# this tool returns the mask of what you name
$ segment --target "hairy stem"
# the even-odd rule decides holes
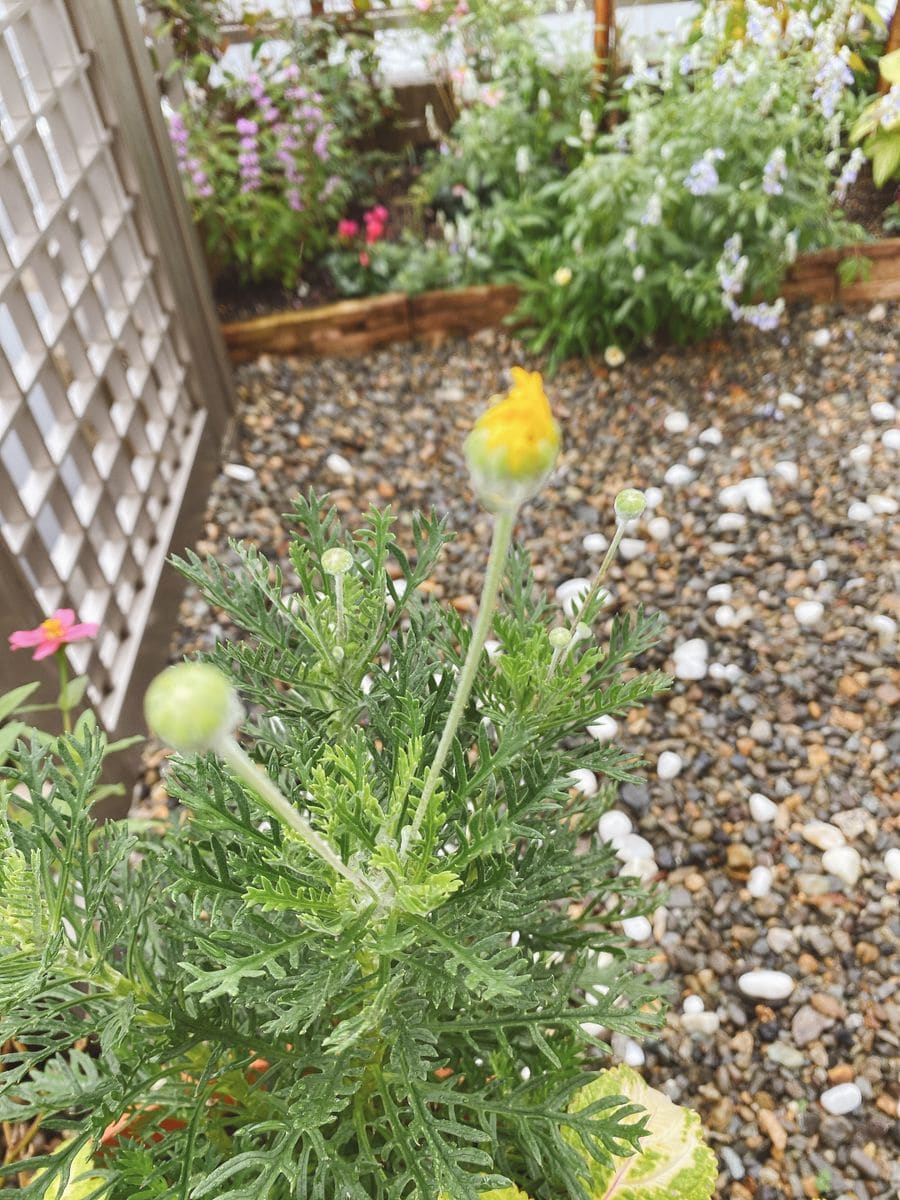
[[[290,803],[265,771],[254,763],[231,736],[225,736],[216,743],[215,750],[232,769],[256,794],[270,812],[298,835],[314,853],[322,859],[336,872],[360,890],[369,892],[377,899],[377,893],[361,874],[346,865],[331,846]]]
[[[457,681],[456,693],[438,746],[423,787],[423,791],[403,844],[405,851],[417,838],[464,712],[474,683],[480,658],[489,632],[504,572],[517,509],[503,509],[496,515],[490,552],[481,597],[479,610],[464,663]]]
[[[64,733],[72,733],[71,712],[67,697],[67,690],[69,678],[68,664],[64,648],[60,647],[56,652],[56,656],[58,664],[60,685],[60,696],[59,703],[62,719]]]
[[[572,625],[573,629],[584,620],[584,616],[595,599],[615,557],[625,531],[625,522],[619,521],[617,525],[616,531],[590,589],[573,617]]]

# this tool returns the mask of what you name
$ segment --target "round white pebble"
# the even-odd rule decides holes
[[[824,606],[821,602],[814,600],[807,600],[799,602],[794,610],[794,616],[798,624],[804,627],[810,627],[819,623],[824,615]]]
[[[882,445],[887,449],[891,451],[900,451],[900,428],[892,428],[885,431],[882,436],[881,441]]]
[[[779,1000],[787,998],[793,991],[795,984],[794,980],[784,972],[762,969],[748,971],[738,978],[738,986],[741,992],[752,997],[773,1000]]]
[[[664,421],[664,427],[667,432],[675,434],[683,433],[688,429],[690,422],[687,414],[679,411],[674,411],[667,414]]]
[[[645,1061],[645,1056],[643,1050],[635,1041],[620,1034],[613,1033],[611,1043],[614,1054],[624,1061],[626,1065],[633,1067],[641,1067]]]
[[[771,890],[773,878],[771,869],[765,866],[756,866],[751,870],[746,887],[753,898],[762,898],[768,895]]]
[[[745,502],[750,511],[756,514],[771,515],[774,511],[774,505],[768,486],[764,480],[747,479],[745,491]]]
[[[823,1108],[832,1115],[842,1115],[853,1111],[862,1104],[862,1095],[858,1086],[853,1083],[842,1083],[823,1092],[820,1097],[820,1102]]]
[[[799,468],[795,462],[787,460],[782,460],[775,463],[773,470],[776,475],[785,482],[791,485],[795,485],[799,479]]]
[[[585,578],[578,577],[567,580],[560,584],[556,590],[556,596],[566,615],[572,617],[580,607],[591,587],[591,581]]]
[[[804,825],[801,831],[801,835],[805,841],[819,849],[825,851],[845,844],[845,837],[841,830],[834,825],[818,820],[813,820]]]
[[[645,916],[637,916],[639,917],[627,918],[622,922],[622,926],[625,936],[634,941],[642,942],[650,938],[652,933],[652,927],[650,922]]]
[[[900,880],[900,848],[896,847],[892,847],[884,854],[884,863],[889,875],[895,880]]]
[[[683,1007],[683,1013],[688,1014],[696,1014],[704,1011],[704,1004],[701,998],[694,994],[690,994],[684,998]]]
[[[602,814],[598,823],[598,832],[601,839],[607,842],[612,842],[631,834],[633,827],[631,819],[623,812],[613,809]]]
[[[847,515],[849,521],[856,523],[864,523],[870,521],[875,514],[873,510],[868,504],[861,501],[854,501],[848,506]]]
[[[229,478],[238,482],[248,483],[256,478],[256,472],[250,467],[244,464],[236,463],[226,463],[222,468],[223,473]]]
[[[858,881],[862,870],[862,859],[857,850],[849,846],[835,846],[824,852],[822,859],[822,864],[826,871],[840,880],[850,888],[854,887]]]
[[[873,614],[869,620],[869,626],[877,635],[879,640],[887,644],[893,641],[896,636],[897,630],[897,624],[894,619],[884,614]]]
[[[749,799],[750,814],[757,823],[768,823],[774,820],[778,811],[778,807],[771,799],[760,793],[752,793]]]
[[[897,410],[894,405],[886,401],[877,401],[870,406],[870,413],[873,419],[878,422],[892,422],[897,415]]]
[[[785,410],[800,410],[803,406],[803,400],[795,394],[788,392],[784,392],[779,395],[778,400],[778,406]]]
[[[664,476],[664,480],[667,485],[675,487],[685,486],[691,483],[696,478],[695,473],[689,466],[682,464],[675,464],[667,469]]]
[[[680,755],[672,751],[663,751],[659,757],[657,765],[657,775],[662,780],[669,780],[673,779],[679,775],[683,767],[683,761]]]
[[[816,348],[824,348],[829,345],[831,338],[831,332],[826,328],[821,328],[813,331],[808,335],[809,340]]]
[[[828,576],[828,567],[825,560],[820,559],[814,561],[807,570],[807,577],[811,583],[817,584],[823,582]]]
[[[742,513],[732,512],[726,512],[719,515],[717,519],[715,527],[717,531],[724,532],[738,531],[746,526],[747,519]]]
[[[646,549],[646,542],[640,539],[626,537],[621,540],[619,549],[622,557],[627,561],[631,561],[640,557]]]
[[[737,613],[731,605],[726,604],[719,606],[715,611],[714,616],[715,624],[721,628],[732,628],[738,625]]]
[[[674,672],[677,678],[684,680],[698,680],[704,678],[707,672],[708,648],[705,640],[698,638],[694,638],[680,644],[673,652]]]
[[[871,447],[866,444],[859,444],[850,450],[848,454],[849,459],[857,466],[863,466],[869,463],[871,459],[872,453]]]
[[[605,714],[587,728],[589,735],[599,742],[604,743],[612,741],[616,736],[618,732],[618,725],[614,718]]]
[[[608,548],[609,543],[607,537],[600,533],[586,534],[582,541],[583,548],[589,553],[604,553]]]
[[[882,515],[893,515],[897,513],[900,506],[896,500],[891,496],[883,494],[871,494],[866,497],[866,502],[875,514]]]
[[[325,460],[325,465],[328,470],[335,474],[345,476],[351,475],[353,472],[352,464],[342,455],[335,453],[330,453]]]
[[[644,490],[644,498],[647,509],[655,509],[662,503],[663,497],[662,489],[652,486]]]
[[[628,859],[623,862],[619,872],[619,877],[632,876],[646,883],[658,874],[659,868],[654,859],[640,858]]]
[[[685,1013],[682,1017],[682,1026],[689,1033],[698,1037],[713,1037],[718,1031],[720,1024],[720,1018],[716,1012],[699,1012],[697,1013]]]
[[[709,445],[716,446],[720,445],[722,441],[722,434],[714,425],[703,430],[699,435],[698,440],[702,443]]]
[[[641,836],[633,833],[628,833],[615,839],[616,854],[621,860],[645,859],[651,862],[654,858],[654,850],[649,841]]]
[[[706,458],[706,453],[701,447],[695,446],[688,451],[687,458],[688,465],[692,467],[698,466],[704,462]]]
[[[667,541],[671,534],[671,523],[666,517],[658,516],[650,519],[647,523],[647,530],[650,535],[655,541],[660,542]]]
[[[731,583],[723,583],[712,585],[706,592],[707,598],[718,603],[726,603],[732,599],[733,591]]]
[[[597,793],[598,787],[597,778],[593,771],[585,768],[580,768],[569,773],[567,777],[570,782],[570,786],[576,790],[581,794],[591,797]]]

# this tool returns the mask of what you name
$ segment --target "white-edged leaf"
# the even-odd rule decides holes
[[[613,1167],[590,1160],[592,1200],[709,1200],[714,1191],[718,1172],[715,1156],[704,1141],[700,1117],[693,1110],[676,1105],[662,1092],[652,1088],[630,1067],[620,1066],[599,1073],[595,1079],[576,1093],[569,1108],[577,1111],[599,1099],[612,1096],[622,1096],[646,1110],[648,1134],[641,1141],[641,1150],[628,1158],[617,1158]],[[636,1114],[632,1120],[639,1121],[645,1114]]]

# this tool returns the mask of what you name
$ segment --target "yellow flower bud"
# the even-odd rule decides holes
[[[183,663],[168,668],[154,678],[145,694],[144,707],[146,721],[152,733],[181,753],[203,752],[212,748],[223,738],[230,735],[243,718],[244,713],[236,692],[227,676],[209,663]]]
[[[514,509],[537,493],[555,466],[561,443],[560,432],[543,389],[541,374],[513,366],[511,373],[514,382],[506,395],[494,397],[492,406],[478,418],[464,445],[465,456],[475,490],[486,507],[492,511]]]

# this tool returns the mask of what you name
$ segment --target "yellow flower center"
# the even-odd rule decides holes
[[[49,639],[55,640],[59,640],[63,638],[65,631],[62,622],[57,618],[49,618],[42,623],[40,627],[45,633]]]
[[[541,373],[528,371],[520,367],[512,367],[513,385],[507,394],[477,419],[472,432],[484,434],[484,447],[489,452],[501,452],[506,470],[514,478],[526,478],[545,469],[548,462],[552,462],[560,446],[560,434],[543,387]]]

